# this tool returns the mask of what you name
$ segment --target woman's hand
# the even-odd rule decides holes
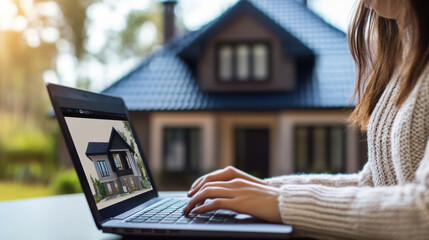
[[[281,222],[281,217],[279,212],[278,201],[280,190],[277,188],[257,183],[242,179],[235,179],[228,181],[220,181],[208,182],[201,186],[198,191],[194,194],[190,201],[184,209],[184,213],[187,214],[190,212],[198,214],[219,209],[229,209],[241,213],[248,214],[261,219],[272,222]],[[214,199],[211,201],[205,204],[206,199]]]
[[[234,179],[243,179],[252,182],[264,185],[267,185],[261,179],[257,178],[246,173],[234,167],[230,166],[227,167],[213,172],[205,175],[199,178],[195,181],[191,187],[190,191],[188,193],[188,197],[191,197],[197,192],[207,183],[215,181],[228,181]]]

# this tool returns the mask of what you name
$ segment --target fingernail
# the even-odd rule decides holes
[[[191,213],[198,214],[198,212],[199,208],[197,207],[198,208],[194,208],[191,212]]]

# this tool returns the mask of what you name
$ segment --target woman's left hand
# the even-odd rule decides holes
[[[189,214],[190,212],[198,214],[219,209],[227,209],[246,214],[271,222],[281,222],[281,217],[279,212],[278,201],[280,190],[277,188],[252,182],[242,179],[234,179],[230,181],[226,181],[208,182],[192,197],[190,201],[184,209],[184,214]],[[205,204],[206,199],[214,199],[211,201]]]

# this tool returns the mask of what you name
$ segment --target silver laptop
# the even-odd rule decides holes
[[[187,203],[189,199],[185,197],[162,198],[158,196],[158,192],[149,167],[129,116],[128,111],[122,98],[99,94],[48,83],[47,87],[53,107],[78,176],[95,222],[98,228],[104,232],[125,235],[154,235],[211,237],[258,238],[290,238],[293,227],[281,224],[272,224],[250,216],[223,209],[197,215],[193,214],[184,217],[182,210]]]

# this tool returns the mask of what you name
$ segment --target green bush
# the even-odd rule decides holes
[[[141,182],[144,190],[145,189],[151,188],[151,186],[148,181],[146,181],[142,180]]]
[[[57,194],[65,194],[78,193],[82,192],[81,186],[79,180],[75,171],[73,170],[67,170],[65,171],[61,171],[57,174],[52,183],[52,187],[54,192]]]
[[[95,194],[96,195],[93,195],[96,202],[97,203],[101,201],[102,200],[100,196]]]
[[[107,192],[103,184],[97,179],[95,179],[95,181],[97,188],[99,192],[99,193],[103,199],[107,196]]]

